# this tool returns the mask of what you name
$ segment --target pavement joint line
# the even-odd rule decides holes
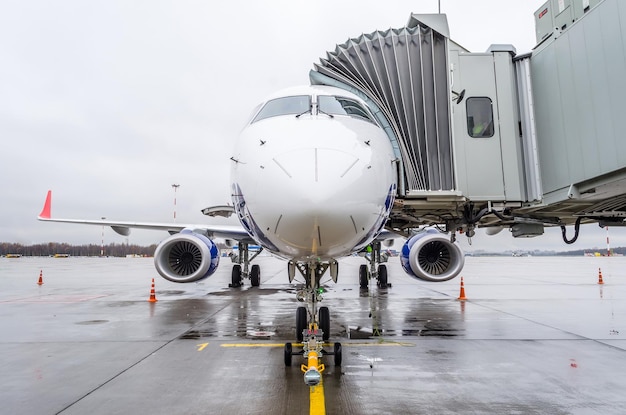
[[[41,295],[17,298],[0,300],[0,304],[73,304],[106,297],[111,295],[107,294],[78,295],[48,294]]]
[[[86,393],[79,397],[56,413],[56,415],[59,415],[101,388],[113,381],[144,361],[149,358],[162,349],[176,340],[177,339],[172,339],[157,347],[157,348],[124,369],[99,385],[90,390]]]
[[[67,410],[93,393],[121,376],[152,356],[156,353],[177,340],[182,334],[176,336],[165,342],[150,352],[146,355],[108,379],[73,401],[56,413],[56,415],[60,414]],[[194,325],[189,329],[185,330],[185,333],[197,326],[206,322],[216,314],[230,305],[228,302],[226,305],[218,310],[210,316],[198,323]]]
[[[601,339],[596,339],[585,336],[566,330],[562,329],[549,324],[539,322],[523,316],[515,314],[492,307],[487,305],[481,304],[477,304],[485,308],[501,313],[521,319],[529,322],[535,324],[555,330],[576,337],[580,340],[590,341],[621,351],[625,351],[622,348],[605,343],[606,340],[613,340],[611,339],[604,339],[604,341]]]

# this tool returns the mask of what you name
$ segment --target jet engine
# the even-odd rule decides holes
[[[156,249],[154,256],[155,266],[159,274],[164,278],[172,282],[185,283],[198,281],[208,277],[214,273],[218,266],[220,257],[219,250],[215,243],[205,236],[188,230],[184,230],[179,233],[171,236],[160,243]]]
[[[464,265],[464,255],[462,250],[456,243],[450,242],[450,238],[445,234],[432,229],[417,234],[408,239],[402,248],[400,257],[403,268],[409,275],[418,279],[435,282],[440,282],[450,280],[460,273]]]

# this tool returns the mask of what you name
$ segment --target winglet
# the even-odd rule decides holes
[[[50,219],[51,217],[51,190],[49,190],[47,194],[47,195],[44,206],[41,212],[38,216],[39,219]]]

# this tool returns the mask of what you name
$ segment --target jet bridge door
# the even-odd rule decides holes
[[[473,200],[505,200],[504,180],[500,131],[498,120],[498,106],[494,67],[492,54],[465,54],[453,49],[450,54],[450,61],[452,65],[452,88],[453,94],[459,94],[465,90],[463,101],[455,100],[452,105],[454,132],[455,155],[458,185],[463,194]],[[472,104],[476,102],[484,103],[491,101],[492,130],[483,133],[474,130],[479,120],[473,120],[472,111]]]

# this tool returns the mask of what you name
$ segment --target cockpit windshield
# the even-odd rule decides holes
[[[307,95],[301,95],[297,96],[291,96],[278,98],[268,101],[253,119],[252,123],[268,118],[273,117],[286,115],[301,114],[310,110],[311,106],[311,97]]]
[[[321,95],[317,97],[318,105],[318,112],[333,115],[344,115],[368,121],[374,123],[368,111],[358,102],[349,98],[337,96]]]

